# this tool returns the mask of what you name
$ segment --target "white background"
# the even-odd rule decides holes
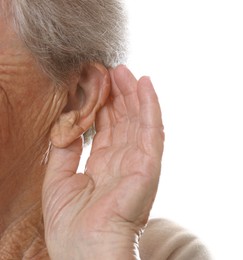
[[[159,217],[168,218],[178,223],[191,231],[202,239],[212,252],[215,258],[220,260],[243,259],[243,215],[242,211],[243,201],[243,96],[243,2],[234,0],[190,0],[159,0],[127,0],[127,6],[130,16],[130,56],[128,65],[137,77],[144,75],[151,76],[160,100],[162,109],[166,135],[166,144],[164,153],[162,174],[157,198],[152,213],[152,217]]]

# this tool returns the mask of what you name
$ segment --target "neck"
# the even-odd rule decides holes
[[[0,173],[2,178],[0,178],[1,182],[0,183],[0,237],[10,226],[24,218],[35,205],[40,204],[41,200],[41,192],[45,169],[45,165],[41,165],[41,161],[46,149],[46,144],[44,147],[42,144],[42,150],[39,146],[35,151],[39,151],[34,153],[33,149],[29,149],[29,151],[23,154],[11,162],[7,162],[8,168],[3,169],[1,168]]]
[[[40,203],[36,203],[27,211],[21,216],[11,225],[8,228],[0,237],[0,258],[3,259],[38,259],[49,260],[49,258],[44,238],[44,227],[42,219],[42,212]]]
[[[15,163],[7,162],[5,163],[10,167],[3,169],[1,164],[0,175],[0,182],[0,251],[1,259],[23,259],[49,259],[44,240],[44,228],[42,219],[41,198],[42,186],[45,169],[45,165],[41,164],[42,159],[48,145],[48,142],[43,142],[42,146],[36,146],[37,149],[28,149],[29,152],[24,153],[13,161]]]

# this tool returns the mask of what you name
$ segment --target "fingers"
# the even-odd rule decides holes
[[[111,82],[112,85],[111,90],[110,99],[106,107],[109,109],[99,115],[102,115],[102,120],[97,119],[96,126],[98,131],[102,129],[108,125],[108,126],[116,124],[118,122],[125,121],[134,117],[138,116],[139,108],[139,103],[137,95],[137,80],[133,75],[123,64],[113,69],[110,70]]]
[[[133,74],[123,65],[119,65],[116,69],[111,71],[111,75],[112,83],[114,84],[114,88],[112,88],[112,93],[111,91],[112,96],[114,99],[114,107],[117,108],[123,103],[125,105],[120,107],[123,108],[123,109],[120,114],[125,116],[129,118],[130,122],[134,117],[137,117],[139,113],[139,103],[137,93],[137,81]],[[117,114],[116,117],[119,121],[119,114]]]
[[[120,104],[124,104],[120,114],[115,113],[115,117],[117,120],[117,127],[115,128],[113,142],[115,144],[123,144],[132,143],[136,142],[136,137],[138,128],[139,114],[140,110],[137,90],[138,86],[138,82],[132,73],[124,66],[120,66],[113,72],[112,77],[113,75],[113,80],[120,94],[119,96],[115,96],[113,104],[116,112]]]
[[[162,127],[162,119],[160,107],[157,95],[151,82],[149,77],[143,77],[139,80],[138,85],[138,95],[140,106],[140,124],[144,127],[152,127],[150,128],[158,127]]]
[[[163,152],[163,128],[160,108],[157,96],[149,78],[143,76],[138,82],[131,72],[124,66],[120,64],[117,68],[110,70],[111,80],[111,95],[108,103],[101,110],[97,116],[96,124],[97,134],[95,138],[94,147],[93,151],[99,148],[110,146],[112,144],[124,144],[137,141],[136,138],[138,132],[142,127],[143,133],[143,138],[140,146],[147,152],[159,155]]]
[[[163,126],[160,106],[158,100],[156,93],[150,80],[148,77],[142,77],[138,83],[138,96],[140,104],[140,125],[141,129],[140,134],[141,136],[139,145],[141,149],[142,149],[149,155],[156,158],[161,159],[163,151],[164,137]]]
[[[132,139],[136,129],[133,122],[138,121],[139,113],[139,102],[137,94],[137,80],[133,75],[123,64],[113,69],[110,70],[111,82],[111,91],[110,98],[104,107],[100,111],[97,115],[96,120],[96,126],[97,134],[95,138],[95,142],[93,144],[92,151],[102,148],[106,147],[112,144],[114,145],[118,144],[127,143],[128,140]]]

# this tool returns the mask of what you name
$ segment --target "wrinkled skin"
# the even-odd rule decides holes
[[[27,210],[40,200],[41,189],[43,180],[44,167],[41,163],[42,158],[48,146],[50,128],[54,121],[58,118],[66,104],[67,96],[67,91],[62,90],[56,91],[55,85],[51,81],[41,70],[33,58],[20,41],[12,29],[4,21],[0,19],[0,119],[0,223],[0,234],[8,226]]]
[[[111,95],[105,106],[97,114],[96,123],[97,133],[94,140],[90,157],[88,161],[86,173],[77,175],[76,172],[82,148],[81,138],[65,149],[53,148],[45,180],[43,194],[44,217],[47,243],[49,251],[53,259],[67,259],[71,254],[76,259],[110,259],[120,255],[122,260],[125,255],[129,259],[136,255],[136,249],[139,237],[148,219],[149,214],[156,193],[160,172],[161,159],[163,147],[163,130],[159,105],[155,92],[149,79],[145,77],[137,81],[125,67],[121,66],[111,71],[112,87]],[[72,251],[65,249],[72,247]]]
[[[31,54],[27,51],[10,26],[0,20],[0,150],[0,252],[3,259],[10,257],[20,260],[24,256],[33,259],[48,259],[45,243],[46,241],[49,254],[53,259],[138,259],[138,241],[147,221],[152,204],[155,197],[159,178],[164,136],[158,100],[149,79],[145,77],[137,81],[125,66],[119,66],[106,72],[102,68],[100,73],[91,73],[91,77],[97,74],[101,79],[104,71],[110,78],[110,94],[97,91],[97,97],[103,96],[102,102],[92,110],[92,116],[85,114],[73,113],[76,117],[74,122],[81,118],[80,126],[68,129],[69,137],[66,142],[53,140],[53,146],[47,168],[41,162],[49,143],[51,129],[63,129],[61,124],[57,128],[55,124],[67,108],[71,111],[80,107],[86,107],[86,103],[76,105],[75,96],[78,77],[74,75],[64,88],[56,88],[55,84],[44,74]],[[91,124],[95,120],[97,131],[85,174],[75,174],[82,151],[82,140],[76,137]],[[62,143],[62,147],[54,144]],[[44,226],[42,219],[42,212],[44,217]],[[68,121],[62,125],[68,126]]]

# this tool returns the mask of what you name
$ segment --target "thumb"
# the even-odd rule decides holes
[[[78,138],[72,143],[68,146],[64,148],[60,148],[53,145],[51,149],[50,156],[44,180],[43,189],[45,190],[46,187],[50,185],[56,183],[74,175],[77,171],[80,159],[81,154],[83,149],[83,138]]]
[[[87,185],[89,179],[86,175],[80,174],[76,174],[77,169],[79,164],[80,156],[82,152],[83,140],[80,138],[75,140],[72,144],[64,148],[53,146],[50,153],[50,156],[45,175],[42,190],[42,207],[45,229],[46,241],[48,241],[47,237],[52,233],[53,224],[55,227],[55,221],[59,219],[63,212],[63,210],[77,194],[79,194],[80,190]]]

